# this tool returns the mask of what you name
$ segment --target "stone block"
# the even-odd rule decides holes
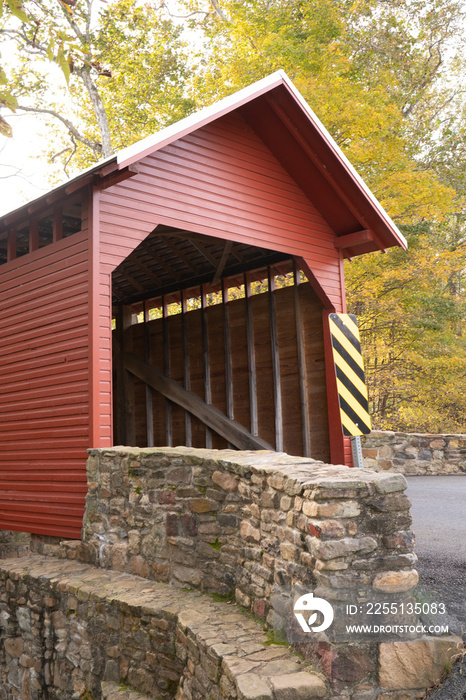
[[[321,541],[316,538],[309,538],[311,541],[311,554],[325,560],[345,557],[356,552],[371,552],[377,548],[377,541],[370,537],[364,537],[360,538],[344,538],[340,540],[335,540]]]
[[[323,680],[319,677],[310,673],[304,672],[301,672],[292,674],[275,676],[270,679],[274,692],[275,700],[308,700],[312,698],[324,698],[327,694],[327,689]]]
[[[16,638],[5,639],[4,644],[4,648],[7,653],[13,658],[19,658],[23,652],[24,644],[22,637],[14,637]]]
[[[224,490],[228,492],[233,492],[237,490],[239,480],[237,476],[227,472],[215,471],[212,475],[212,481],[217,485]]]
[[[390,593],[396,593],[408,591],[418,584],[419,579],[419,575],[417,571],[413,569],[409,571],[386,571],[375,575],[372,585],[375,590]]]
[[[262,678],[252,673],[248,673],[238,676],[236,679],[236,685],[238,692],[238,696],[239,700],[273,700],[274,696],[270,687]]]
[[[213,511],[217,511],[220,505],[215,501],[211,499],[203,498],[195,498],[190,501],[189,505],[189,509],[194,513],[207,513]]]
[[[459,637],[451,636],[449,637],[426,637],[419,640],[401,642],[381,643],[379,649],[379,684],[383,689],[396,690],[428,688],[436,684],[450,666],[455,657],[460,653],[463,647],[462,641]]]
[[[259,529],[253,527],[247,520],[242,520],[240,527],[240,534],[241,538],[245,540],[259,542],[261,538],[260,531]]]

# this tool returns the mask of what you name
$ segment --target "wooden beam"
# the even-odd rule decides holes
[[[8,232],[7,243],[7,261],[9,262],[16,259],[16,252],[17,232],[17,228],[13,228]]]
[[[201,285],[201,298],[202,342],[203,360],[204,388],[205,402],[210,406],[212,402],[211,383],[210,361],[207,312],[207,297],[204,285]],[[206,448],[211,449],[212,447],[212,433],[210,427],[206,426]]]
[[[224,247],[223,252],[216,271],[211,283],[213,287],[215,285],[220,281],[222,275],[229,256],[233,245],[233,241],[227,241]]]
[[[245,427],[235,421],[230,420],[216,407],[207,405],[202,399],[192,392],[186,390],[174,380],[166,376],[156,368],[148,365],[142,360],[132,353],[125,353],[125,367],[134,375],[151,386],[171,401],[184,408],[240,450],[274,450],[272,446],[260,438],[251,434]]]
[[[312,262],[300,257],[295,257],[294,259],[297,265],[298,269],[302,270],[308,279],[310,285],[322,303],[325,310],[331,312],[335,312],[336,310],[334,305],[312,271],[311,266]]]
[[[225,383],[226,405],[226,414],[229,419],[234,419],[233,389],[232,353],[231,350],[231,340],[230,323],[228,301],[228,286],[225,279],[223,280],[222,289],[223,318],[224,334],[225,369]]]
[[[294,282],[294,298],[295,320],[297,345],[298,363],[298,372],[300,393],[301,415],[303,450],[303,456],[310,457],[311,453],[310,420],[309,415],[308,384],[303,321],[300,288],[300,278],[299,271],[295,262],[293,268]]]
[[[54,243],[62,239],[63,235],[63,210],[61,206],[54,207],[53,216],[53,241]]]
[[[273,378],[273,388],[275,421],[275,443],[277,451],[283,451],[283,427],[282,404],[281,383],[279,349],[276,304],[274,293],[275,289],[275,280],[270,268],[268,270],[268,283],[270,330]]]
[[[39,223],[37,218],[30,219],[29,230],[29,252],[39,249],[39,228],[38,223]]]
[[[182,333],[183,355],[184,379],[184,388],[189,392],[191,388],[190,366],[189,343],[189,330],[187,314],[187,297],[186,290],[181,291],[182,321]],[[191,414],[187,411],[185,411],[185,443],[187,447],[192,447],[192,427]]]
[[[170,353],[170,342],[168,322],[168,307],[166,297],[162,297],[163,331],[163,343],[164,365],[164,372],[167,377],[169,377],[171,372]],[[165,424],[166,442],[167,446],[172,446],[173,439],[172,432],[172,405],[170,400],[166,398],[165,405]]]
[[[118,434],[117,439],[120,444],[131,446],[135,446],[135,413],[134,384],[132,376],[126,370],[124,364],[124,354],[132,349],[131,339],[128,335],[132,324],[132,312],[131,307],[120,305],[118,309],[118,313],[116,317],[117,333],[118,342],[116,347],[117,353],[117,360],[116,364],[117,374],[117,428]]]
[[[258,435],[258,419],[257,396],[257,379],[255,353],[254,332],[253,318],[251,304],[251,284],[249,275],[245,273],[244,278],[246,313],[246,325],[247,343],[248,365],[249,393],[250,403],[250,419],[251,433],[256,436]]]
[[[368,242],[374,242],[374,236],[373,231],[366,229],[360,231],[334,238],[334,244],[335,248],[340,249],[346,249],[359,246]]]
[[[102,190],[117,184],[139,173],[139,169],[137,164],[132,165],[104,176],[102,177],[100,173],[94,181],[94,185],[97,190]]]
[[[89,174],[89,175],[81,178],[77,180],[73,181],[67,186],[65,188],[65,195],[69,195],[81,189],[82,189],[94,181],[94,174]]]
[[[153,415],[152,388],[146,384],[145,387],[145,403],[146,425],[146,439],[148,447],[154,447]],[[144,358],[146,363],[151,364],[151,348],[149,322],[149,307],[148,302],[144,302]]]

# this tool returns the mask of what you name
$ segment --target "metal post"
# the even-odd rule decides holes
[[[364,466],[361,443],[361,436],[351,436],[351,442],[352,454],[354,467],[363,469]]]

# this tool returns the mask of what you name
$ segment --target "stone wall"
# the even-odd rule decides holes
[[[39,555],[0,561],[1,600],[0,605],[0,699],[7,700],[94,700],[101,698],[151,700],[219,700],[224,697],[233,700],[301,700],[305,698],[321,698],[328,695],[328,687],[323,677],[288,648],[266,644],[267,638],[261,626],[241,614],[225,602],[214,601],[194,591],[183,591],[134,576],[95,568],[75,561],[60,561]]]
[[[156,699],[296,700],[324,696],[331,700],[419,700],[427,687],[437,681],[457,650],[458,639],[433,637],[403,641],[341,640],[328,632],[305,644],[291,640],[302,657],[294,657],[292,649],[276,645],[275,630],[283,627],[275,597],[276,590],[302,587],[331,602],[336,610],[348,600],[348,592],[359,597],[375,592],[384,601],[395,595],[407,596],[418,580],[406,487],[405,476],[337,466],[275,452],[245,452],[171,448],[113,448],[90,451],[88,463],[88,492],[82,540],[55,542],[46,537],[33,539],[41,553],[0,562],[0,676],[0,700],[116,699],[123,690],[118,684],[128,685],[127,700],[141,693]]]
[[[77,556],[99,566],[136,574],[159,581],[191,586],[225,595],[230,594],[243,606],[265,620],[270,610],[273,586],[317,585],[337,589],[399,581],[410,587],[417,583],[408,499],[403,493],[407,483],[402,475],[380,474],[317,462],[280,453],[221,451],[181,448],[143,449],[113,448],[91,451],[88,463],[89,484],[82,544],[78,544]]]
[[[466,435],[432,434],[411,434],[387,431],[374,431],[369,435],[362,438],[362,448],[365,467],[377,472],[384,472],[400,473],[408,476],[417,475],[435,475],[458,474],[466,473]]]

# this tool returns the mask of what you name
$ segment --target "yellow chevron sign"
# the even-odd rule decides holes
[[[331,313],[329,317],[330,331],[336,375],[343,435],[351,437],[371,433],[371,421],[368,411],[368,399],[360,340],[356,317],[354,315]]]

